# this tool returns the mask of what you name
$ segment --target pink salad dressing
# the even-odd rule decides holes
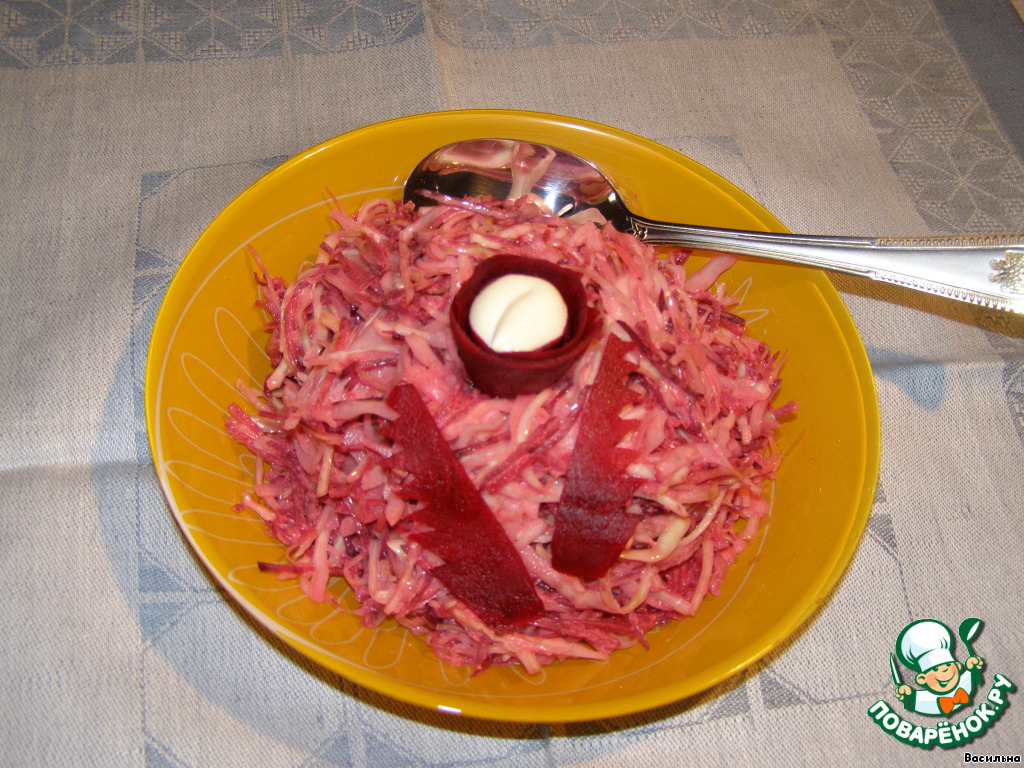
[[[284,548],[281,563],[262,566],[297,579],[313,601],[335,600],[328,586],[342,576],[360,604],[356,612],[369,628],[390,618],[425,638],[440,660],[479,671],[493,664],[521,664],[530,673],[559,658],[606,659],[614,650],[640,643],[650,628],[695,614],[707,593],[717,594],[730,564],[751,540],[768,508],[763,492],[778,463],[772,436],[792,404],[774,407],[779,361],[765,343],[745,334],[744,321],[730,310],[738,300],[713,285],[732,260],[716,259],[687,277],[681,252],[660,259],[650,247],[601,223],[554,218],[526,196],[516,201],[448,200],[417,210],[390,200],[372,200],[353,215],[333,211],[338,228],[325,237],[316,261],[289,284],[260,267],[261,305],[269,316],[271,371],[261,392],[239,385],[249,407],[232,406],[227,432],[259,458],[256,482],[238,506],[260,515]],[[578,272],[602,324],[594,341],[562,379],[537,393],[508,397],[487,396],[469,384],[448,323],[451,299],[480,262],[498,253],[544,260]],[[386,399],[399,384],[414,387],[461,466],[517,551],[542,607],[540,614],[514,625],[486,620],[444,585],[445,562],[430,547],[429,521],[444,526],[438,515],[417,514],[425,502],[408,497],[409,442],[386,437],[404,425]],[[628,343],[627,404],[619,417],[630,427],[615,450],[628,458],[631,496],[623,512],[635,521],[624,548],[604,575],[589,580],[560,571],[552,565],[551,542],[558,508],[578,436],[581,407],[594,380],[610,333]],[[453,530],[443,531],[449,558]],[[469,571],[486,563],[457,563]]]

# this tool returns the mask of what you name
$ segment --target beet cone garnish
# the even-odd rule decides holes
[[[452,332],[469,380],[481,391],[494,397],[510,397],[538,392],[558,381],[576,362],[596,336],[600,328],[599,314],[587,303],[586,292],[578,273],[543,260],[511,255],[496,255],[482,262],[454,297],[450,309]],[[561,335],[553,341],[533,350],[504,352],[496,351],[475,331],[470,322],[470,315],[474,302],[488,285],[507,275],[525,275],[545,280],[557,289],[567,311],[567,319]]]

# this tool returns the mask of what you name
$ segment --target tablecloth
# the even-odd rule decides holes
[[[621,719],[565,725],[519,725],[448,718],[360,689],[276,645],[225,598],[195,559],[172,520],[153,474],[142,408],[143,366],[152,319],[175,268],[205,226],[245,186],[291,155],[348,130],[401,115],[462,108],[526,109],[584,118],[640,134],[688,155],[747,191],[793,231],[902,236],[1024,231],[1024,23],[1009,0],[324,0],[98,0],[94,2],[0,1],[0,308],[0,506],[0,641],[0,764],[15,766],[588,766],[953,764],[971,755],[1020,757],[1024,738],[1023,694],[1000,687],[1008,704],[987,722],[962,720],[960,745],[901,741],[874,702],[896,704],[887,660],[901,628],[926,616],[953,626],[970,616],[985,622],[972,647],[986,661],[984,687],[1024,682],[1021,604],[1024,487],[1024,318],[849,277],[833,276],[869,352],[880,401],[883,440],[878,495],[856,556],[828,602],[788,642],[742,673],[694,699]]]

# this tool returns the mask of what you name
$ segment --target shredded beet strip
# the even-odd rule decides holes
[[[608,339],[596,378],[587,396],[581,412],[577,440],[570,459],[563,493],[555,512],[555,523],[552,541],[552,564],[559,571],[585,579],[595,579],[604,575],[615,564],[640,518],[626,512],[626,506],[641,483],[639,479],[627,476],[624,471],[637,456],[636,452],[615,447],[633,426],[618,416],[633,399],[624,384],[625,377],[636,368],[624,358],[632,346],[612,334]]]
[[[544,613],[543,606],[534,588],[534,583],[513,544],[448,444],[415,387],[404,382],[393,389],[386,403],[400,414],[398,419],[387,423],[381,431],[403,448],[398,457],[401,467],[412,475],[412,481],[402,486],[402,493],[408,498],[424,502],[424,506],[410,515],[411,521],[428,526],[432,530],[412,533],[409,538],[438,555],[445,563],[430,570],[455,596],[465,602],[491,628],[501,631],[535,620]]]

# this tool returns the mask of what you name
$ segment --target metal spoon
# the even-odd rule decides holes
[[[698,248],[789,262],[861,276],[996,309],[1024,313],[1024,235],[993,235],[926,238],[879,238],[781,234],[725,229],[654,221],[629,212],[609,180],[594,165],[569,152],[549,146],[506,139],[476,139],[449,144],[431,153],[416,166],[405,184],[404,199],[419,205],[435,205],[438,195],[456,198],[483,196],[514,199],[530,192],[541,197],[558,216],[573,215],[592,208],[601,213],[613,226],[651,244]]]

